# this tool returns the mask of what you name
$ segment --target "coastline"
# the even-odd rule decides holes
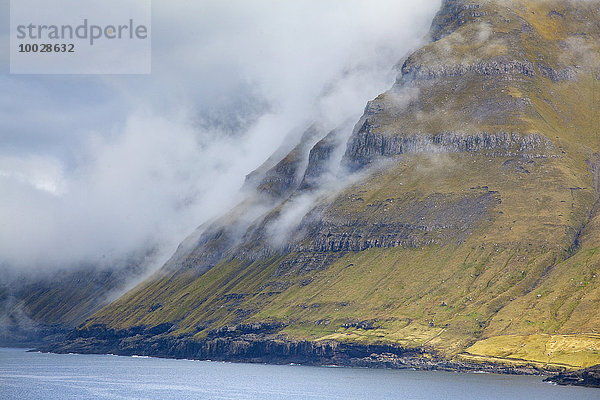
[[[76,329],[67,334],[66,339],[41,346],[29,351],[39,351],[48,353],[105,354],[159,358],[221,361],[239,363],[256,363],[278,365],[293,364],[311,366],[331,366],[378,369],[406,369],[468,373],[478,372],[508,375],[526,375],[539,376],[543,381],[556,384],[600,388],[600,366],[570,371],[562,367],[543,365],[525,360],[497,360],[493,362],[473,357],[454,356],[450,359],[428,348],[407,348],[392,344],[367,344],[329,340],[298,340],[279,334],[283,325],[273,321],[254,324],[244,324],[233,327],[226,326],[209,332],[205,338],[199,339],[192,336],[174,336],[170,333],[172,324],[164,324],[149,328],[141,326],[122,330],[117,330],[98,325]]]
[[[221,331],[200,340],[189,337],[174,337],[165,332],[159,333],[137,328],[125,330],[116,330],[95,326],[88,329],[75,330],[68,335],[67,340],[39,347],[34,350],[51,353],[110,354],[126,356],[146,356],[164,358],[274,364],[293,364],[317,366],[336,365],[334,366],[382,369],[401,369],[434,370],[452,372],[482,372],[512,375],[528,375],[547,376],[561,371],[553,369],[544,369],[533,364],[513,365],[480,361],[476,362],[446,358],[430,349],[418,348],[405,348],[398,345],[386,344],[366,344],[328,340],[297,340],[273,333],[246,333],[231,335]],[[273,327],[265,327],[265,332]]]

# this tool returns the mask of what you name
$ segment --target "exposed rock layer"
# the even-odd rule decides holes
[[[572,372],[565,372],[546,378],[545,381],[555,383],[561,385],[569,385],[593,387],[600,388],[600,365],[596,365],[589,368],[584,369]]]

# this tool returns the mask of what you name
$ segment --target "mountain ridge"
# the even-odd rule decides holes
[[[346,365],[432,368],[526,373],[575,369],[600,364],[600,320],[594,312],[600,302],[600,284],[596,278],[600,265],[600,95],[600,2],[468,1],[445,1],[432,24],[430,42],[403,61],[395,86],[368,103],[363,116],[353,128],[314,133],[310,127],[299,145],[272,166],[251,174],[247,181],[249,195],[233,211],[191,236],[164,268],[147,281],[98,312],[52,350],[278,362],[293,360],[309,363],[337,362]]]

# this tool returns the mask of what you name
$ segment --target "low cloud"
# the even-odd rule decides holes
[[[149,76],[32,76],[0,74],[0,266],[7,271],[35,273],[92,264],[110,268],[136,254],[154,254],[145,261],[153,268],[160,266],[175,249],[178,243],[199,225],[222,214],[237,203],[245,175],[255,169],[285,141],[297,141],[304,127],[315,121],[331,129],[350,119],[358,120],[367,101],[391,86],[395,78],[392,66],[421,42],[441,1],[352,1],[252,2],[211,0],[192,3],[182,1],[156,2],[153,6],[153,74]]]

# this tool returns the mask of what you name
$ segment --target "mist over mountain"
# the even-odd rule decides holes
[[[600,234],[600,2],[572,0],[447,0],[428,3],[252,3],[217,2],[158,10],[155,75],[130,79],[115,77],[102,81],[102,87],[120,91],[118,104],[129,103],[132,109],[111,121],[110,133],[82,135],[82,152],[71,158],[30,153],[29,162],[15,153],[5,158],[3,180],[11,210],[4,219],[24,228],[19,235],[6,235],[4,262],[13,271],[55,271],[51,282],[17,289],[8,283],[0,288],[1,304],[20,335],[37,328],[50,343],[43,350],[58,352],[101,353],[237,361],[538,374],[562,371],[561,382],[594,375],[600,360]],[[96,272],[82,278],[80,268],[58,273],[53,266],[84,265]],[[123,277],[131,273],[144,277],[139,284]],[[129,281],[128,292],[117,283]],[[64,313],[74,303],[78,310]]]
[[[260,1],[249,4],[233,1],[174,2],[154,4],[153,13],[153,74],[148,76],[24,76],[3,74],[0,78],[4,105],[0,110],[0,202],[0,264],[6,270],[37,273],[89,264],[110,268],[137,253],[152,251],[153,259],[146,260],[154,269],[162,264],[184,237],[202,223],[225,212],[233,204],[246,175],[267,159],[284,140],[294,146],[305,127],[316,121],[331,128],[360,115],[365,102],[393,82],[393,64],[421,41],[439,2],[379,2],[371,6],[361,2],[319,2],[285,3]]]
[[[138,286],[92,315],[65,339],[45,349],[58,352],[96,352],[237,361],[320,364],[536,374],[576,370],[600,363],[599,302],[600,107],[598,94],[600,87],[600,5],[599,1],[459,0],[444,2],[432,21],[425,43],[395,60],[396,76],[382,92],[373,96],[357,116],[339,112],[340,119],[314,118],[287,131],[290,139],[271,147],[272,154],[245,179],[244,192],[226,213],[201,225],[182,242],[164,266]],[[572,376],[593,375],[593,368]],[[333,96],[332,109],[344,98]],[[335,84],[322,93],[337,93]]]
[[[379,2],[376,6],[357,1],[285,3],[261,0],[248,4],[238,1],[173,2],[153,3],[153,73],[147,76],[86,76],[0,75],[1,100],[0,119],[0,294],[1,337],[19,341],[60,332],[82,322],[91,313],[116,298],[166,262],[183,239],[200,226],[220,216],[246,196],[243,186],[247,175],[279,151],[282,157],[299,143],[307,126],[319,124],[323,136],[332,128],[359,117],[366,101],[388,87],[395,77],[394,63],[421,43],[439,2]],[[0,11],[8,19],[8,1],[2,1]],[[0,32],[8,44],[8,24]]]

